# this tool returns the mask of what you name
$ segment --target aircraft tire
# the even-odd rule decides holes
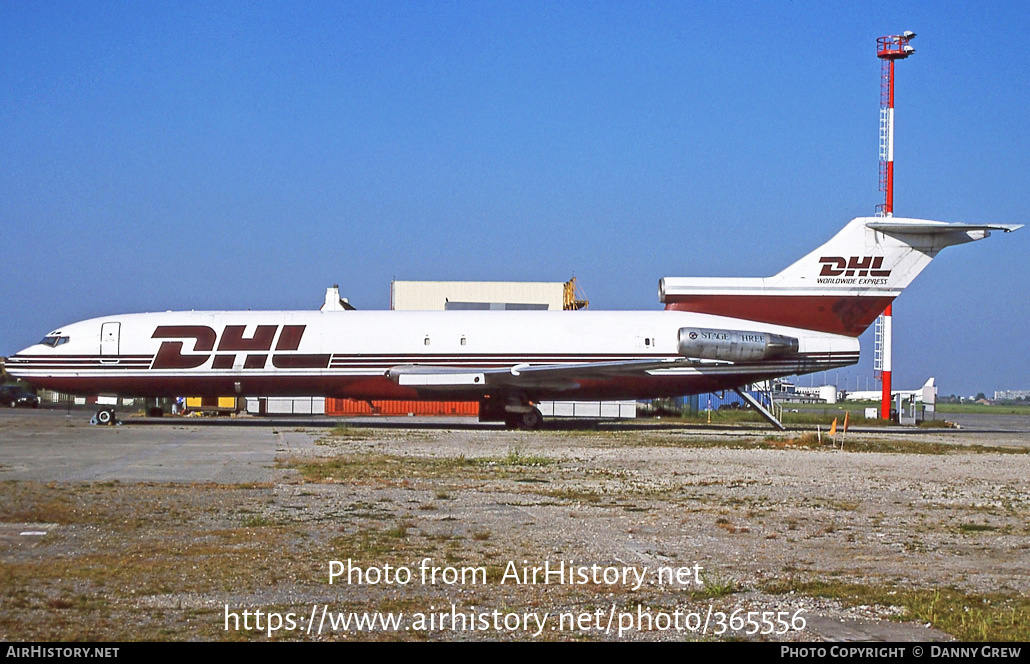
[[[518,418],[518,427],[522,429],[533,430],[538,429],[541,427],[543,420],[543,416],[537,408],[533,408],[532,410],[520,414]]]
[[[97,422],[102,425],[108,425],[112,424],[114,417],[114,411],[108,408],[104,408],[97,411],[96,416]]]

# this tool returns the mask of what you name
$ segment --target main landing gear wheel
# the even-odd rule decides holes
[[[507,427],[513,429],[533,430],[541,428],[543,417],[539,410],[535,407],[526,412],[510,413],[509,412],[505,420]]]
[[[115,423],[115,412],[113,408],[102,408],[98,409],[94,417],[95,423],[101,425],[111,425]]]

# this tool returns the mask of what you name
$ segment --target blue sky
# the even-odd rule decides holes
[[[317,308],[333,282],[361,309],[388,308],[391,279],[566,280],[574,274],[598,309],[657,309],[656,284],[661,276],[763,276],[779,270],[882,201],[877,188],[879,73],[875,37],[914,29],[917,54],[897,66],[896,215],[985,223],[1024,223],[1030,186],[1030,10],[1020,3],[878,2],[484,2],[18,2],[0,1],[0,222],[3,228],[0,354],[11,354],[64,323],[99,315],[148,310]],[[945,251],[895,304],[895,385],[916,388],[932,373],[944,394],[1028,388],[1026,268],[1030,229]],[[826,378],[865,388],[873,347],[867,334],[859,367]]]

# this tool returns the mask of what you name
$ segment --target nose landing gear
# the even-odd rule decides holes
[[[108,407],[101,407],[96,412],[90,421],[90,424],[97,425],[115,425],[120,424],[116,417],[114,408]]]

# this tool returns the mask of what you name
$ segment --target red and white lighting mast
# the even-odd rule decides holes
[[[881,59],[881,88],[879,146],[879,189],[885,193],[884,203],[876,207],[877,216],[893,216],[894,146],[894,76],[895,62],[908,57],[916,51],[908,43],[917,35],[909,30],[902,34],[885,36],[877,38],[877,57]],[[876,324],[876,344],[874,368],[882,381],[881,419],[890,419],[891,407],[891,362],[892,306],[888,305]]]

